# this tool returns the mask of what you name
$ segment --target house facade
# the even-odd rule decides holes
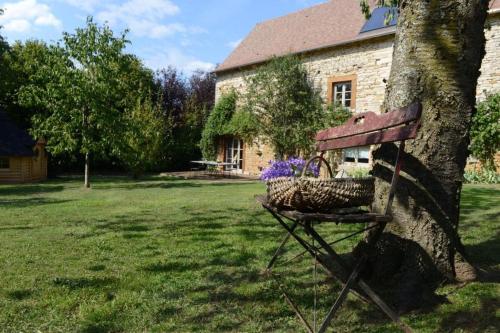
[[[388,25],[384,24],[385,8],[374,9],[371,19],[367,21],[361,13],[357,1],[347,0],[332,0],[286,16],[258,24],[253,30],[217,69],[216,100],[225,92],[233,88],[240,92],[245,92],[245,78],[253,73],[257,67],[274,56],[290,54],[300,54],[315,87],[320,93],[325,103],[339,103],[350,108],[355,112],[380,111],[384,98],[386,83],[390,75],[395,29],[395,19]],[[239,138],[227,137],[220,139],[218,146],[218,160],[228,162],[236,162],[231,171],[252,175],[258,174],[275,157],[272,149],[258,138],[252,142],[245,142]],[[485,92],[492,93],[500,91],[500,0],[493,0],[490,4],[486,34],[486,54],[483,60],[477,91],[477,99],[484,98]],[[342,160],[348,166],[369,166],[371,161],[370,147],[344,150]]]
[[[17,127],[9,118],[6,113],[0,111],[0,184],[5,183],[21,183],[41,181],[47,179],[47,154],[45,150],[45,139],[33,140],[27,132]]]

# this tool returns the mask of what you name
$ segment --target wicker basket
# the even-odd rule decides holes
[[[269,180],[266,183],[269,203],[279,208],[286,209],[290,209],[307,212],[311,211],[318,212],[329,212],[336,208],[344,208],[370,205],[373,201],[374,189],[374,178],[370,177],[353,179],[349,178],[333,178],[332,171],[327,161],[322,156],[317,156],[310,159],[305,166],[301,177],[297,178],[281,177]],[[330,178],[326,179],[321,179],[309,177],[305,177],[305,173],[311,163],[318,158],[327,166]]]

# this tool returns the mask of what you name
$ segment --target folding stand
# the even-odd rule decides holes
[[[405,140],[415,138],[419,125],[418,121],[421,113],[421,104],[414,104],[408,107],[384,114],[378,115],[370,112],[357,115],[350,119],[345,125],[320,132],[317,136],[317,146],[322,156],[327,150],[345,148],[390,142],[401,141],[399,147],[386,208],[384,213],[380,214],[361,211],[346,213],[310,213],[279,209],[269,204],[266,196],[256,196],[257,200],[278,222],[287,232],[285,237],[267,266],[267,271],[272,274],[272,269],[283,248],[292,236],[305,250],[298,256],[308,253],[333,276],[338,277],[338,273],[343,273],[340,279],[343,284],[342,290],[327,314],[317,332],[321,333],[325,332],[350,291],[354,292],[364,299],[371,300],[390,318],[401,327],[404,332],[411,332],[410,328],[401,321],[397,313],[380,298],[359,275],[365,266],[367,259],[366,254],[362,255],[352,267],[347,263],[333,250],[332,245],[369,230],[374,229],[367,241],[367,252],[374,248],[388,223],[392,221],[391,208],[395,193],[402,164],[402,156],[404,152]],[[329,244],[318,232],[314,226],[332,221],[337,224],[369,224],[366,228]],[[309,333],[316,333],[289,296],[283,290],[284,297],[293,309]],[[303,229],[313,240],[312,244],[297,233],[298,227]],[[335,268],[335,261],[340,267],[343,272],[338,272]]]

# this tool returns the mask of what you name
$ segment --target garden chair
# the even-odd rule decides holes
[[[356,114],[343,125],[318,132],[316,137],[317,149],[320,153],[319,158],[322,159],[324,154],[330,150],[341,149],[385,143],[400,142],[386,206],[383,212],[350,211],[326,213],[304,212],[280,209],[269,204],[266,196],[257,196],[256,198],[287,232],[285,237],[267,266],[267,272],[272,274],[272,269],[282,250],[292,236],[305,250],[302,254],[308,253],[334,277],[339,277],[338,271],[332,267],[340,267],[343,272],[340,279],[343,285],[341,292],[327,314],[317,332],[321,333],[326,331],[331,321],[345,300],[349,292],[353,292],[364,299],[370,300],[406,332],[411,332],[410,328],[403,323],[396,312],[380,298],[364,280],[359,276],[368,261],[366,255],[361,256],[353,265],[349,265],[331,246],[335,244],[370,230],[372,230],[367,242],[367,249],[373,248],[382,234],[386,225],[392,221],[391,207],[394,199],[402,164],[406,140],[415,138],[418,130],[421,112],[421,106],[418,102],[407,107],[383,114],[378,114],[371,112]],[[340,224],[368,224],[365,228],[348,236],[329,243],[315,226],[329,222]],[[286,292],[282,290],[285,298],[306,328],[308,332],[315,333],[316,324],[312,327]],[[299,227],[311,238],[312,243],[297,233]]]

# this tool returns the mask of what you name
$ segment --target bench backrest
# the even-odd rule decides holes
[[[422,108],[420,103],[414,103],[407,107],[401,108],[387,113],[381,114],[370,112],[356,114],[352,117],[343,125],[318,132],[316,136],[317,146],[317,151],[323,151],[370,145],[391,142],[402,141],[415,138],[419,125]]]

